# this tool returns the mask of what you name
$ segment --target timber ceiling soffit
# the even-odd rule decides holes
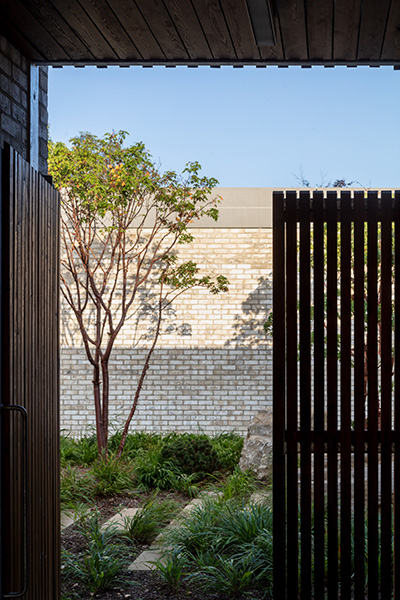
[[[390,65],[400,69],[400,0],[46,0],[0,0],[0,32],[30,59],[38,64],[83,66],[88,65],[152,66],[156,65],[175,66],[237,66],[253,65],[258,67],[299,65],[305,67],[316,65],[333,66],[342,64],[349,66],[366,65],[373,66]]]

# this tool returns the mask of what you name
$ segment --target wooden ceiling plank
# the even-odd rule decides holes
[[[259,59],[261,55],[260,51],[255,42],[248,11],[245,4],[242,0],[221,0],[221,4],[225,15],[226,20],[238,59]]]
[[[43,25],[52,36],[56,38],[59,43],[72,59],[81,60],[89,60],[95,58],[89,50],[80,37],[78,37],[58,11],[54,7],[50,2],[44,2],[41,0],[31,0],[29,3],[29,8],[32,13]]]
[[[182,40],[191,59],[199,58],[202,59],[212,59],[212,55],[196,14],[190,1],[184,2],[177,0],[164,0],[167,9]]]
[[[303,0],[280,0],[277,3],[277,8],[279,15],[279,20],[281,24],[282,42],[286,60],[308,60],[307,37],[305,15],[304,4]]]
[[[359,41],[357,59],[362,60],[379,60],[381,53],[390,3],[390,0],[363,0],[361,17]]]
[[[400,2],[392,2],[390,10],[382,52],[381,59],[384,60],[400,60]]]
[[[80,38],[83,39],[96,59],[104,58],[106,60],[114,60],[118,58],[116,54],[99,31],[77,0],[51,0],[54,6]]]
[[[335,0],[334,19],[333,60],[356,60],[357,54],[358,39],[362,0]]]
[[[130,38],[134,41],[135,45],[139,52],[145,60],[161,60],[165,58],[160,47],[138,8],[133,0],[107,0],[110,6],[118,16],[119,20],[123,23],[125,29]]]
[[[19,32],[10,21],[8,17],[4,14],[2,9],[0,7],[0,33],[26,57],[33,61],[42,62],[47,58],[34,46],[27,41],[26,36]]]
[[[284,61],[284,55],[282,42],[281,31],[278,15],[273,15],[273,20],[275,29],[276,45],[269,47],[261,47],[260,49],[261,59],[269,61]]]
[[[307,37],[308,41],[308,51],[309,59],[314,60],[332,60],[332,41],[333,19],[333,0],[306,0]]]
[[[228,28],[218,0],[192,0],[193,5],[211,50],[214,59],[229,59],[233,60],[237,59]]]
[[[121,24],[118,20],[108,4],[105,0],[80,0],[80,4],[103,35],[116,54],[119,59],[124,60],[137,60],[142,58]]]
[[[64,60],[70,58],[63,48],[61,47],[53,36],[49,34],[43,26],[20,0],[12,0],[12,2],[8,2],[4,8],[4,10],[10,21],[15,27],[18,30],[26,36],[27,40],[32,46],[36,46],[40,45],[41,51],[47,59],[54,60]]]
[[[162,0],[136,0],[137,5],[157,41],[165,55],[166,59],[188,60],[189,56]]]

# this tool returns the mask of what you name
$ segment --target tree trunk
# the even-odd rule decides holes
[[[108,452],[108,436],[109,414],[109,368],[108,359],[102,359],[101,363],[103,388],[102,391],[102,415],[103,447],[103,451],[105,458],[107,458]]]
[[[94,397],[95,409],[96,431],[97,438],[98,454],[100,457],[104,452],[105,448],[105,444],[103,428],[103,414],[101,404],[101,395],[100,388],[101,384],[100,377],[100,369],[98,364],[94,367],[93,382]]]
[[[140,394],[145,378],[147,371],[149,367],[150,360],[158,339],[160,331],[162,314],[162,305],[160,300],[159,305],[159,311],[158,318],[155,335],[152,345],[147,355],[141,374],[135,394],[134,400],[128,417],[125,423],[121,439],[118,449],[117,454],[117,458],[121,457],[125,444],[130,424],[135,413],[138,401]]]

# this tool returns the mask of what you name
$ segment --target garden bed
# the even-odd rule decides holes
[[[96,459],[95,439],[87,437],[79,442],[63,438],[61,461],[63,466],[61,492],[65,508],[74,509],[74,523],[62,531],[62,600],[115,600],[121,598],[140,600],[153,600],[167,598],[174,600],[224,600],[241,597],[250,591],[252,600],[270,599],[272,519],[269,507],[249,503],[250,497],[257,487],[251,473],[241,473],[237,466],[242,444],[240,437],[230,433],[210,440],[205,436],[154,436],[147,434],[134,434],[128,442],[126,455],[118,462],[111,452],[107,461]],[[151,570],[133,570],[128,568],[142,552],[156,547],[161,553]],[[121,525],[110,524],[109,519],[123,509],[136,509]],[[200,494],[202,499],[191,503],[191,511],[184,507]],[[111,448],[119,441],[111,439]],[[174,519],[173,527],[166,526]]]

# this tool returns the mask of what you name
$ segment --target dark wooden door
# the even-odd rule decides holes
[[[6,146],[2,155],[1,225],[1,454],[1,598],[22,597],[28,600],[57,600],[60,596],[59,442],[59,374],[58,329],[59,196],[55,189],[12,149]]]

